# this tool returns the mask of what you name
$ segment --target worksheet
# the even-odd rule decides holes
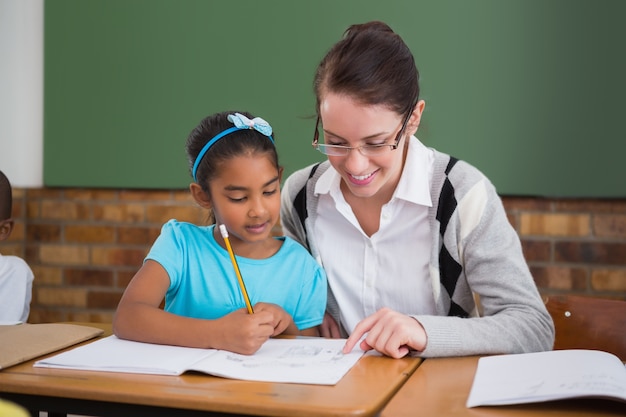
[[[34,366],[42,367],[114,372],[140,373],[166,375],[180,375],[185,372],[195,371],[227,378],[258,381],[328,385],[335,385],[365,353],[356,347],[351,353],[345,354],[341,351],[345,343],[345,339],[332,339],[305,337],[289,338],[270,338],[254,355],[244,355],[222,350],[192,348],[144,343],[119,339],[115,336],[110,336],[36,362]]]

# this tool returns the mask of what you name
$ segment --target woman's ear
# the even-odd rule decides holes
[[[204,191],[200,185],[194,182],[190,184],[189,188],[192,195],[197,204],[203,208],[207,209],[211,209],[212,205],[211,200],[208,194]]]
[[[408,133],[413,136],[417,131],[419,127],[421,119],[425,106],[425,101],[420,99],[417,103],[409,120],[407,127]]]

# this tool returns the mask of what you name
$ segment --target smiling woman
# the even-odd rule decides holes
[[[543,304],[524,258],[518,236],[508,220],[500,199],[492,183],[475,167],[423,144],[416,136],[426,104],[420,97],[419,78],[413,55],[401,37],[382,21],[351,25],[319,64],[314,80],[318,117],[324,131],[324,145],[320,144],[317,128],[312,144],[328,156],[328,161],[296,171],[285,182],[282,196],[281,219],[284,232],[308,247],[312,255],[324,266],[329,284],[328,313],[320,330],[327,337],[348,337],[344,352],[351,351],[358,342],[363,350],[374,350],[397,359],[412,353],[426,357],[550,350],[554,339],[553,323]],[[485,317],[479,317],[474,294],[480,296]]]

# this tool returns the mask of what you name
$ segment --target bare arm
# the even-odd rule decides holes
[[[147,260],[130,282],[121,299],[114,317],[113,324],[114,334],[120,338],[151,343],[177,345],[190,347],[222,349],[245,354],[253,354],[274,333],[273,315],[263,311],[250,315],[243,309],[237,310],[219,319],[209,320],[185,317],[166,312],[159,308],[169,286],[169,277],[166,271],[158,262]]]

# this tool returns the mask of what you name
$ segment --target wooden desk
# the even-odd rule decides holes
[[[464,417],[521,417],[540,416],[567,417],[614,417],[626,415],[626,403],[596,399],[578,399],[519,405],[466,408],[466,403],[477,367],[478,357],[458,357],[456,358],[446,358],[426,359],[396,394],[383,410],[379,417],[437,416]]]
[[[49,412],[101,416],[176,416],[265,415],[298,417],[317,416],[375,416],[420,364],[421,359],[409,358],[399,360],[377,356],[367,356],[360,359],[336,386],[252,382],[220,378],[202,374],[188,373],[181,376],[164,376],[38,368],[33,367],[34,360],[17,365],[0,371],[0,397],[22,404],[31,410],[41,410]],[[110,326],[82,323],[82,324],[105,328],[105,336],[112,334]]]

